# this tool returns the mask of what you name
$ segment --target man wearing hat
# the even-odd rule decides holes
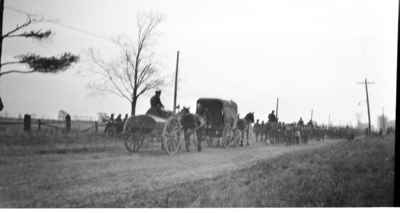
[[[160,96],[161,94],[161,90],[157,90],[156,89],[155,94],[151,99],[150,102],[152,111],[154,110],[159,116],[163,116],[163,110],[164,106],[161,102]]]
[[[272,110],[272,112],[268,115],[268,119],[270,123],[276,123],[277,122],[277,118],[276,118],[274,110]]]

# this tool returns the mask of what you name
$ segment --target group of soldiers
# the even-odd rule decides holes
[[[268,122],[256,120],[256,123],[254,125],[254,131],[256,138],[256,142],[260,141],[265,142],[271,144],[275,144],[284,143],[288,145],[295,144],[307,143],[311,140],[323,141],[326,137],[333,138],[345,138],[350,139],[354,138],[355,133],[353,129],[349,127],[337,127],[329,128],[325,126],[316,126],[311,119],[306,125],[301,117],[298,122],[290,123],[279,122],[273,110],[268,116]]]
[[[117,133],[117,134],[122,132],[124,123],[125,123],[128,118],[128,114],[125,114],[125,116],[122,120],[122,116],[120,113],[115,119],[113,112],[110,117],[106,122],[106,126],[104,130],[104,131],[106,134],[109,133],[114,134],[112,133]]]

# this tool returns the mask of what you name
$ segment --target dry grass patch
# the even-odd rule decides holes
[[[271,160],[260,162],[253,167],[237,171],[225,176],[177,185],[156,191],[144,191],[127,197],[116,202],[99,204],[104,206],[139,207],[258,207],[267,206],[274,207],[283,206],[290,207],[295,206],[299,207],[308,206],[314,207],[323,206],[391,206],[393,201],[394,161],[394,137],[390,136],[383,140],[379,138],[369,138],[365,140],[342,142],[311,151],[301,151],[284,155]]]

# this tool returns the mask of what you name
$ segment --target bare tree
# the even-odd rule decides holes
[[[160,14],[145,13],[143,14],[139,14],[137,18],[137,27],[138,29],[136,41],[134,42],[121,39],[116,40],[115,43],[120,51],[120,54],[117,60],[111,61],[106,61],[103,59],[92,50],[89,51],[90,57],[97,69],[91,70],[100,77],[99,79],[89,83],[89,88],[98,92],[109,93],[116,95],[123,98],[129,102],[131,106],[131,116],[135,116],[136,112],[136,105],[139,98],[144,94],[153,89],[163,86],[165,82],[163,78],[158,75],[158,70],[154,60],[154,53],[152,50],[152,43],[157,33],[156,29],[163,20]]]

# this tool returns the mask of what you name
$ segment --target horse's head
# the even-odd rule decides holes
[[[246,114],[245,119],[250,122],[253,123],[254,121],[254,112],[248,112],[250,113]]]
[[[190,113],[190,107],[184,107],[184,105],[181,111],[181,113],[186,114]]]
[[[101,120],[102,123],[106,123],[110,121],[110,117],[106,116],[104,117],[102,117]]]

